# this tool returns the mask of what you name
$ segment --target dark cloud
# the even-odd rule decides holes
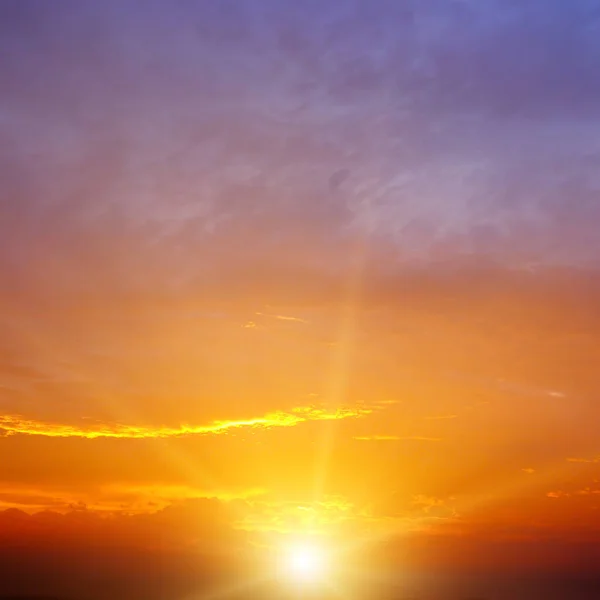
[[[109,514],[101,515],[80,507],[63,514],[47,511],[30,515],[15,509],[0,511],[0,573],[2,594],[33,595],[99,599],[125,596],[129,598],[193,598],[212,593],[226,593],[235,597],[287,597],[286,592],[269,579],[269,550],[262,545],[249,545],[248,534],[230,529],[231,515],[225,504],[215,500],[193,500],[146,515]],[[374,589],[388,584],[387,594],[408,587],[421,593],[433,593],[434,588],[448,594],[456,586],[472,590],[475,584],[487,589],[503,582],[496,573],[501,564],[505,577],[514,578],[521,588],[528,577],[539,587],[550,586],[554,580],[563,580],[566,587],[581,584],[594,574],[600,559],[588,521],[582,518],[575,529],[556,531],[549,524],[561,515],[544,510],[534,524],[516,526],[507,517],[512,510],[519,510],[518,502],[482,521],[476,516],[469,522],[454,517],[447,501],[422,495],[413,497],[406,507],[419,509],[409,518],[398,519],[386,537],[372,536],[372,529],[351,528],[353,543],[344,557],[348,580],[355,590]],[[534,578],[528,573],[534,556],[533,564],[556,567],[552,577]],[[400,582],[376,575],[401,568],[407,573]],[[436,531],[430,529],[430,519],[436,520]],[[402,498],[398,496],[393,506],[402,506]],[[545,499],[553,506],[557,506],[555,499]],[[256,558],[257,549],[266,555]]]
[[[124,594],[132,598],[142,597],[153,598],[183,597],[219,584],[226,577],[236,577],[245,567],[246,540],[243,534],[232,530],[225,506],[215,500],[194,500],[148,515],[120,515],[104,516],[82,509],[63,514],[48,511],[30,515],[14,509],[0,511],[2,549],[0,553],[1,588],[3,593],[28,594],[53,594],[76,598],[102,598]]]

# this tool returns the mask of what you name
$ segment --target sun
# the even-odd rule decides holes
[[[315,544],[305,543],[299,543],[291,545],[285,549],[282,564],[283,574],[288,581],[298,584],[312,584],[317,583],[323,580],[327,573],[327,559],[326,554],[323,548]]]

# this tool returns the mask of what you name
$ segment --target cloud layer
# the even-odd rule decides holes
[[[146,9],[136,2],[83,3],[54,11],[28,2],[3,6],[5,70],[2,128],[4,137],[3,272],[12,282],[28,263],[26,279],[49,277],[53,286],[124,285],[133,289],[147,282],[177,289],[199,278],[214,278],[220,270],[265,267],[333,273],[344,262],[347,243],[358,234],[368,234],[375,253],[386,252],[390,265],[469,256],[510,264],[596,264],[600,248],[595,237],[598,150],[595,113],[600,93],[595,3],[530,0],[517,6],[507,2],[364,2],[356,0],[319,7],[317,3],[266,2],[222,7],[187,4],[168,12],[159,0]],[[81,278],[81,272],[94,272],[94,283]]]
[[[159,0],[56,1],[6,0],[0,3],[0,398],[0,506],[26,508],[0,512],[0,577],[8,591],[37,580],[50,588],[54,572],[44,564],[59,537],[58,593],[95,589],[99,598],[117,595],[172,598],[239,571],[241,547],[312,527],[375,539],[372,557],[397,570],[398,556],[416,568],[537,569],[596,572],[597,521],[599,316],[600,11],[595,0],[405,0],[178,2]]]

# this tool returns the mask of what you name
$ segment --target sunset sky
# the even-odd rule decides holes
[[[552,578],[585,588],[600,561],[600,6],[595,0],[1,0],[0,16],[0,593],[49,591],[78,597],[177,598],[269,572],[270,557],[291,540],[309,538],[344,556],[360,586],[417,585],[416,576],[459,577],[460,590],[485,594],[497,578],[533,579],[572,599]],[[342,589],[351,576],[339,574]]]

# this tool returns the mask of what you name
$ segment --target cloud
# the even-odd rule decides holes
[[[447,420],[454,419],[458,417],[458,415],[454,414],[450,414],[446,415],[440,415],[428,416],[424,418],[427,420]]]
[[[429,524],[432,520],[452,518],[457,517],[453,497],[443,497],[426,494],[408,494],[400,492],[394,492],[376,503],[372,508],[371,514],[376,518],[393,518],[401,521],[406,520],[406,524],[410,526],[419,526]]]
[[[223,434],[238,429],[268,429],[278,427],[290,427],[310,421],[337,420],[364,416],[373,413],[369,408],[341,408],[331,411],[322,408],[310,407],[297,407],[288,412],[282,411],[273,412],[261,417],[237,420],[215,421],[206,425],[181,425],[177,427],[160,426],[156,427],[115,424],[97,424],[86,427],[78,425],[43,422],[16,415],[0,415],[0,431],[7,435],[28,435],[61,438],[83,438],[87,439],[106,438],[133,439],[155,439],[201,435]]]
[[[531,1],[517,7],[500,2],[439,4],[374,2],[367,10],[361,2],[333,3],[325,9],[286,2],[231,7],[227,16],[207,4],[190,4],[175,13],[157,5],[155,11],[121,10],[116,0],[99,3],[84,1],[70,11],[5,10],[1,51],[8,61],[1,78],[5,94],[1,128],[10,143],[1,158],[8,201],[0,207],[3,225],[3,289],[20,273],[29,288],[61,282],[78,287],[84,280],[69,276],[72,265],[117,288],[181,289],[200,281],[214,284],[243,273],[250,281],[262,271],[273,286],[272,270],[286,287],[302,274],[319,290],[348,260],[348,240],[373,222],[371,246],[389,265],[435,263],[438,256],[491,258],[504,264],[581,263],[597,260],[595,189],[597,185],[595,162],[600,81],[593,25],[599,17],[582,2],[561,5]],[[140,69],[135,56],[156,55],[154,69]],[[104,263],[102,251],[107,239],[115,246]],[[220,267],[234,262],[240,267],[230,275]],[[46,264],[43,274],[33,274],[32,264]],[[531,45],[547,50],[539,55],[530,51]],[[156,31],[165,43],[156,46]],[[46,76],[57,84],[46,88]],[[557,94],[556,81],[566,82]]]
[[[575,495],[587,496],[592,495],[600,495],[600,489],[592,489],[588,487],[584,489],[576,491]]]
[[[430,517],[441,518],[457,517],[457,513],[453,505],[454,498],[443,498],[419,494],[412,497],[412,504],[416,507],[420,508],[424,513]]]
[[[247,503],[248,507],[241,519],[236,522],[236,526],[250,532],[289,534],[297,534],[301,532],[308,535],[318,534],[331,536],[340,533],[346,528],[365,521],[366,515],[360,508],[344,497],[332,495],[326,495],[320,500],[315,501],[297,500],[274,500],[266,496],[251,500]]]
[[[58,510],[62,509],[66,510],[70,505],[75,504],[80,501],[69,495],[52,493],[51,491],[47,491],[31,489],[10,489],[5,485],[4,491],[0,492],[0,507],[5,508],[18,508],[22,510],[33,511],[47,510],[51,509]]]
[[[283,321],[296,322],[306,324],[309,322],[304,319],[298,317],[290,316],[275,314],[268,314],[260,312],[257,312],[256,315]]]
[[[522,468],[521,470],[526,473],[531,474],[535,472],[535,469],[531,468]]]
[[[81,507],[63,514],[47,511],[32,515],[13,509],[0,511],[0,572],[3,593],[53,595],[71,597],[87,597],[98,600],[117,594],[132,598],[162,598],[160,591],[165,585],[171,597],[182,597],[218,584],[229,577],[239,575],[244,564],[242,557],[248,550],[246,533],[232,529],[232,515],[227,504],[216,500],[188,500],[145,515],[111,514],[104,515]]]
[[[353,439],[361,441],[393,441],[408,440],[425,441],[429,441],[434,442],[441,441],[442,438],[435,437],[419,436],[398,436],[394,435],[374,434],[376,435],[354,436]]]
[[[39,486],[14,483],[4,483],[0,498],[0,508],[16,508],[32,514],[46,509],[64,513],[74,506],[84,506],[88,509],[100,513],[119,513],[136,514],[149,513],[183,501],[201,499],[214,499],[225,502],[255,498],[264,494],[266,490],[259,488],[242,489],[233,487],[229,489],[210,489],[181,484],[151,483],[144,484],[126,483],[107,483],[81,489],[77,486],[68,486],[60,487],[51,485]]]
[[[569,498],[581,496],[593,496],[600,495],[600,489],[594,489],[590,487],[585,488],[571,491],[558,490],[549,492],[545,495],[550,498]]]
[[[567,458],[568,463],[569,462],[576,463],[588,463],[592,464],[596,463],[600,463],[600,456],[595,456],[597,457],[589,458],[573,457]]]

